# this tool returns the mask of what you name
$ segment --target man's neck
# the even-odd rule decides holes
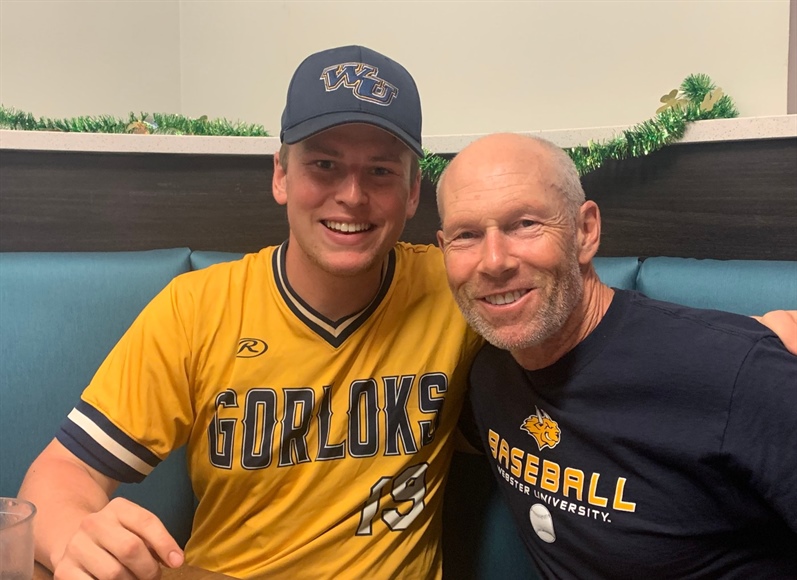
[[[514,358],[525,370],[538,370],[552,365],[580,343],[596,328],[608,309],[615,292],[609,287],[601,283],[594,270],[590,268],[584,278],[584,291],[582,299],[571,313],[563,327],[554,335],[539,345],[511,352]]]
[[[286,278],[297,295],[317,312],[331,321],[335,321],[360,311],[367,307],[377,294],[381,285],[384,261],[369,270],[353,276],[341,276],[325,271],[316,264],[304,259],[300,252],[292,252],[290,244],[286,256]]]

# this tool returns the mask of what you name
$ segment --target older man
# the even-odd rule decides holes
[[[564,151],[545,141],[507,134],[484,137],[461,152],[448,168],[438,188],[442,230],[438,235],[452,291],[469,324],[490,342],[478,355],[471,373],[471,400],[479,438],[529,551],[545,575],[560,578],[638,578],[797,577],[797,360],[770,331],[748,317],[654,301],[638,293],[609,288],[600,281],[591,262],[599,245],[601,224],[597,204],[586,200],[575,168]]]

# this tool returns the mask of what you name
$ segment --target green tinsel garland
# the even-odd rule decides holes
[[[692,74],[683,81],[679,90],[675,89],[661,98],[663,106],[658,109],[655,117],[622,132],[620,136],[605,142],[590,142],[586,145],[566,149],[582,176],[600,167],[608,160],[618,160],[643,156],[676,142],[682,138],[688,123],[699,120],[738,117],[738,112],[731,98],[723,94],[706,74]],[[424,175],[435,183],[450,161],[428,152],[421,164]]]
[[[636,125],[622,132],[620,136],[608,141],[598,143],[590,141],[587,145],[566,149],[582,176],[600,167],[608,160],[619,160],[647,155],[681,139],[688,123],[699,120],[737,117],[739,114],[731,98],[723,94],[706,74],[694,74],[687,77],[682,83],[679,90],[675,89],[660,99],[664,106],[659,108],[654,118]],[[435,182],[450,161],[428,152],[421,165],[425,175]]]
[[[723,94],[706,74],[694,74],[686,78],[681,85],[680,90],[684,96],[678,96],[678,91],[674,90],[660,99],[664,104],[653,119],[644,122],[622,132],[620,136],[603,143],[589,143],[585,146],[571,148],[567,150],[579,171],[583,175],[598,168],[611,159],[618,160],[646,155],[660,149],[681,139],[688,123],[699,120],[738,117],[738,112],[731,98]]]
[[[205,116],[194,119],[174,114],[142,113],[138,116],[131,112],[127,120],[108,116],[100,116],[96,117],[84,116],[65,119],[34,118],[32,114],[0,106],[0,129],[10,129],[67,132],[156,134],[181,135],[268,137],[268,132],[262,125],[248,124],[220,119],[210,120]]]
[[[738,112],[731,98],[723,94],[706,74],[693,74],[686,78],[679,87],[661,98],[662,105],[654,117],[622,132],[620,136],[605,142],[592,142],[566,150],[582,175],[599,168],[608,160],[618,160],[646,155],[681,139],[688,123],[699,120],[738,117]],[[93,117],[80,117],[58,120],[43,118],[37,120],[31,114],[0,106],[0,129],[38,130],[72,132],[234,136],[270,136],[263,126],[217,119],[210,120],[205,116],[195,119],[173,114],[130,114],[127,120],[107,116]],[[450,161],[427,150],[420,166],[425,177],[435,183]]]

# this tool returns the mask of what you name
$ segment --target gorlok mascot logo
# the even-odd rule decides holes
[[[536,414],[527,417],[521,425],[521,429],[525,431],[534,438],[540,450],[546,447],[553,448],[559,443],[561,433],[558,424],[544,411],[540,411],[539,408],[535,407]]]
[[[342,86],[351,89],[352,93],[357,99],[387,107],[398,94],[397,87],[378,77],[378,68],[364,63],[349,62],[330,66],[323,70],[320,78],[324,83],[326,92],[335,91]]]

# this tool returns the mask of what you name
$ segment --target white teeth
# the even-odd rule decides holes
[[[516,301],[521,297],[526,294],[526,291],[515,291],[503,294],[491,295],[484,298],[487,302],[493,305],[503,305],[510,304]]]
[[[344,233],[354,233],[368,230],[371,228],[370,224],[357,224],[329,221],[323,221],[324,225],[331,230],[338,231]]]

